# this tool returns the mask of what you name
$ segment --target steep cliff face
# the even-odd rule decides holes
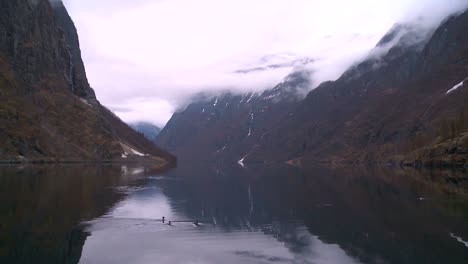
[[[140,153],[161,157],[167,160],[173,160],[172,156],[154,145],[129,127],[99,103],[87,80],[75,27],[64,7],[60,2],[52,5],[46,0],[8,0],[0,2],[0,160],[13,161],[17,160],[70,161],[97,161],[122,159],[128,146]]]
[[[67,11],[65,7],[61,1],[55,1],[51,4],[54,11],[55,19],[65,35],[65,39],[70,51],[71,61],[70,69],[71,75],[67,78],[70,82],[72,89],[73,93],[78,96],[90,99],[95,99],[95,95],[93,89],[90,88],[86,75],[85,68],[81,56],[81,52],[80,48],[78,35],[74,24]]]
[[[305,99],[286,104],[270,102],[262,105],[257,102],[251,103],[265,109],[263,118],[273,121],[253,123],[256,135],[248,140],[233,131],[237,130],[245,132],[250,121],[249,108],[236,109],[227,116],[214,115],[216,122],[230,125],[223,128],[200,121],[203,106],[198,103],[192,104],[184,111],[176,114],[163,131],[157,142],[171,150],[186,153],[196,149],[199,153],[190,157],[218,157],[217,151],[224,147],[223,137],[232,140],[223,151],[232,153],[229,159],[243,163],[277,161],[304,161],[309,160],[333,162],[401,162],[434,164],[438,163],[462,165],[467,163],[467,143],[463,135],[468,127],[468,93],[465,80],[468,76],[468,43],[466,33],[468,29],[468,11],[448,19],[428,34],[421,34],[415,26],[397,25],[388,32],[371,52],[366,60],[352,67],[334,82],[325,82],[309,93]],[[210,139],[220,140],[216,148],[203,147],[210,145]],[[202,143],[199,138],[207,138]],[[183,129],[187,135],[181,135]],[[193,147],[194,142],[201,142]]]

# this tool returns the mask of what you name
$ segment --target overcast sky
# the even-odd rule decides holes
[[[335,80],[348,67],[364,57],[395,22],[404,22],[417,20],[426,24],[438,24],[447,15],[468,5],[467,0],[239,0],[64,0],[66,5],[78,29],[83,56],[89,80],[100,101],[127,122],[148,121],[163,127],[176,108],[187,102],[188,98],[199,92],[214,92],[227,89],[235,91],[259,91],[274,86],[292,70],[294,66],[240,74],[235,71],[265,66],[269,64],[293,62],[302,57],[312,58],[316,62],[309,66],[315,71],[313,78],[316,84],[326,80]]]

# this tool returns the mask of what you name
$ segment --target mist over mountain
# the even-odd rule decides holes
[[[438,28],[428,30],[432,35],[421,34],[413,24],[398,24],[391,28],[361,62],[349,67],[337,81],[324,82],[308,93],[305,98],[290,96],[305,87],[310,87],[315,73],[300,71],[290,75],[275,87],[264,92],[239,94],[227,93],[212,98],[196,101],[174,115],[155,141],[186,159],[200,159],[241,164],[272,162],[287,162],[297,164],[310,161],[341,163],[369,163],[382,162],[396,164],[439,166],[462,166],[466,165],[468,150],[467,132],[468,96],[465,81],[468,75],[468,40],[465,33],[468,28],[468,11],[447,18]]]
[[[66,4],[74,18],[82,39],[83,57],[88,69],[88,76],[100,100],[126,122],[147,121],[163,127],[176,109],[187,107],[193,96],[201,93],[217,95],[227,90],[235,94],[254,92],[260,93],[275,86],[296,68],[293,60],[262,63],[262,59],[292,55],[298,59],[309,58],[314,61],[306,64],[309,72],[313,72],[313,81],[308,89],[313,89],[323,82],[336,80],[351,66],[363,61],[370,52],[395,23],[416,25],[419,29],[414,31],[426,38],[450,14],[457,13],[468,5],[465,0],[421,0],[343,1],[339,0],[321,1],[294,0],[218,1],[212,0],[190,1],[186,0],[160,1],[141,0],[137,1],[104,0],[99,2],[88,0],[66,0]]]

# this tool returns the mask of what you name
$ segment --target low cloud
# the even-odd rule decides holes
[[[299,61],[310,59],[306,66],[313,72],[313,82],[316,86],[321,82],[338,78],[347,68],[364,58],[386,32],[397,22],[407,23],[414,22],[422,28],[433,28],[449,15],[467,7],[467,0],[384,0],[380,1],[370,0],[347,1],[343,0],[244,0],[230,1],[208,0],[138,0],[134,1],[120,0],[66,0],[65,3],[77,25],[80,36],[82,51],[90,82],[102,103],[114,109],[124,108],[130,111],[114,111],[126,121],[149,121],[161,126],[169,119],[173,111],[201,92],[214,93],[227,90],[236,92],[259,91],[272,87],[279,82],[296,67]],[[294,57],[274,62],[267,59],[280,58],[288,53]]]
[[[175,110],[173,106],[166,101],[156,98],[129,98],[131,99],[124,102],[116,105],[111,104],[107,107],[125,121],[130,123],[144,121],[152,123],[158,126],[163,126],[168,121],[168,117],[170,117]]]

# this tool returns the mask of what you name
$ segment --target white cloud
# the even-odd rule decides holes
[[[319,59],[314,66],[316,82],[335,79],[350,65],[363,57],[396,21],[407,21],[421,16],[425,24],[436,23],[449,13],[458,9],[468,1],[456,0],[354,0],[230,0],[132,0],[65,0],[79,31],[84,59],[89,79],[101,102],[109,106],[121,106],[132,109],[132,114],[117,112],[125,121],[134,121],[139,118],[161,125],[170,117],[171,111],[195,93],[202,91],[212,91],[229,89],[243,91],[265,89],[280,81],[291,69],[285,68],[249,74],[235,74],[234,71],[256,64],[266,54],[289,53]],[[149,107],[150,102],[158,103],[163,106]],[[151,113],[143,112],[154,108],[161,109]]]
[[[143,120],[161,126],[165,124],[168,120],[168,119],[175,110],[173,105],[169,104],[167,101],[156,98],[130,98],[130,99],[118,104],[109,104],[108,107],[116,114],[125,121],[130,122],[138,122]]]

